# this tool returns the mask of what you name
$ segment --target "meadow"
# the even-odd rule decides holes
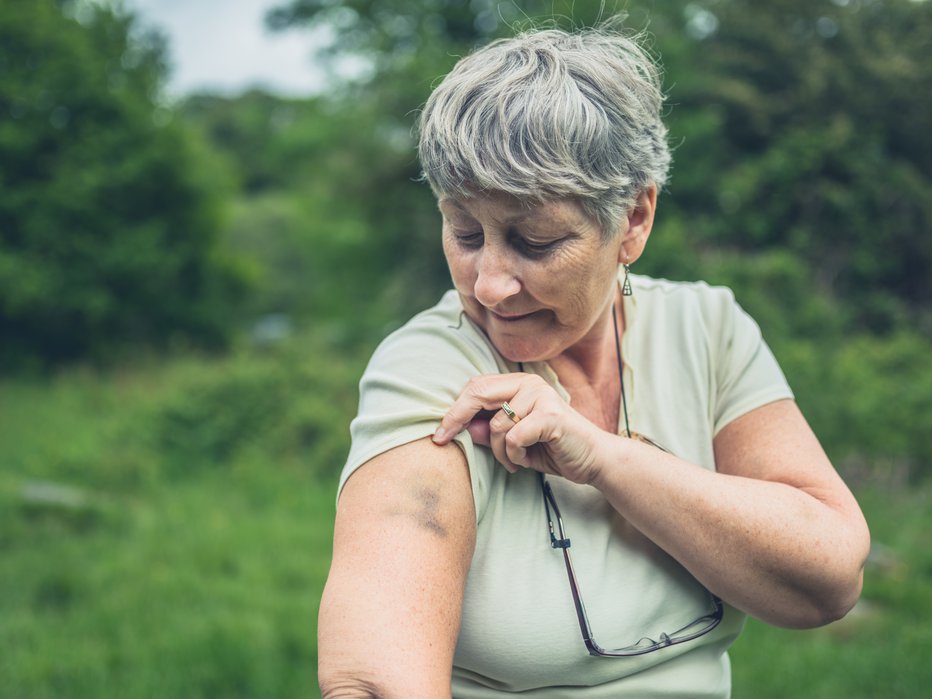
[[[216,699],[316,696],[316,613],[330,557],[335,476],[347,446],[347,424],[355,406],[355,380],[364,358],[335,352],[307,339],[296,339],[273,348],[244,348],[223,359],[189,355],[108,372],[72,368],[48,379],[7,379],[0,383],[0,694],[13,699],[150,699],[169,697]],[[932,682],[932,668],[924,656],[932,642],[932,549],[927,545],[932,513],[929,488],[909,487],[875,478],[855,485],[872,528],[875,543],[861,603],[847,619],[816,631],[786,631],[752,621],[732,651],[735,697],[905,698],[922,696]]]

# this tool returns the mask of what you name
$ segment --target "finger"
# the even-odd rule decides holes
[[[525,468],[529,467],[533,468],[533,461],[530,454],[539,443],[541,435],[540,430],[537,425],[539,421],[532,415],[515,426],[504,435],[504,449],[506,456],[510,462]]]
[[[474,443],[483,446],[490,446],[491,431],[489,421],[485,419],[476,418],[468,425],[467,429]]]
[[[536,435],[540,435],[541,431],[538,426],[529,431],[522,427],[528,418],[533,426],[541,421],[535,418],[534,413],[535,407],[544,391],[540,388],[549,388],[542,381],[540,386],[523,386],[521,391],[503,405],[492,417],[489,422],[490,434],[490,445],[497,460],[511,473],[528,465],[527,449],[537,443]],[[524,440],[531,439],[531,441],[522,441],[514,436],[520,433],[525,434]],[[507,404],[508,410],[504,409]]]
[[[467,430],[472,438],[474,443],[484,446],[489,446],[489,434],[490,432],[489,421],[496,412],[491,410],[480,410],[467,426]]]
[[[554,464],[549,452],[547,444],[554,435],[547,418],[533,412],[527,417],[508,431],[504,438],[504,448],[507,459],[518,467],[540,471],[544,473],[556,473]]]
[[[529,374],[514,373],[499,375],[484,375],[471,379],[443,417],[440,425],[433,437],[434,442],[441,445],[447,443],[457,434],[467,427],[477,414],[483,410],[491,410],[500,411],[502,402],[508,401],[514,397],[523,382],[530,378]]]
[[[531,464],[529,458],[529,452],[527,448],[516,443],[514,438],[509,435],[505,436],[504,442],[505,454],[510,462],[518,466],[528,468]]]
[[[506,439],[511,430],[516,427],[516,421],[517,417],[513,419],[503,410],[499,410],[492,418],[489,422],[490,434],[490,446],[497,460],[511,473],[515,473],[518,469],[518,465],[509,458],[506,445]]]

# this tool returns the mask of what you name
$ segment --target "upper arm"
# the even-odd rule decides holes
[[[843,517],[853,535],[866,549],[869,539],[867,528],[859,507],[849,489],[833,467],[815,435],[794,400],[775,401],[756,408],[730,422],[720,430],[714,441],[716,469],[720,473],[784,484],[802,491],[823,503]]]
[[[362,465],[345,484],[337,508],[332,565],[321,602],[318,630],[319,676],[324,697],[347,689],[347,696],[412,697],[449,696],[452,660],[459,628],[464,587],[475,543],[475,513],[466,458],[457,446],[437,447],[427,438],[391,450]]]

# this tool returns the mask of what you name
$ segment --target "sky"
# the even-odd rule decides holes
[[[168,87],[170,96],[181,96],[196,89],[228,94],[240,92],[252,86],[261,86],[280,95],[303,96],[323,90],[326,86],[325,73],[314,65],[312,55],[315,47],[326,42],[326,37],[321,31],[316,34],[306,29],[274,33],[268,32],[263,25],[266,11],[288,0],[124,0],[125,4],[137,10],[146,22],[160,27],[169,37],[173,69]],[[349,63],[342,67],[349,76],[361,70],[361,66]],[[841,6],[850,0],[833,0]]]
[[[172,70],[168,85],[168,94],[179,97],[192,91],[208,91],[225,94],[235,94],[255,85],[282,95],[304,96],[321,91],[325,86],[325,74],[313,64],[313,48],[324,41],[324,37],[305,29],[273,33],[264,28],[264,16],[269,9],[284,4],[286,0],[124,0],[126,6],[136,11],[146,25],[158,27],[168,36]]]

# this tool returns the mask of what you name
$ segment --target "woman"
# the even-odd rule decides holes
[[[805,628],[844,616],[858,597],[870,536],[857,504],[826,458],[754,323],[725,289],[632,276],[628,269],[644,252],[670,161],[657,70],[634,41],[604,28],[571,34],[555,30],[536,31],[491,44],[462,59],[431,95],[421,117],[419,156],[443,217],[443,246],[455,289],[382,343],[365,373],[337,510],[333,562],[319,612],[319,676],[324,697],[456,697],[568,697],[729,696],[730,674],[727,651],[749,614],[780,626]]]

